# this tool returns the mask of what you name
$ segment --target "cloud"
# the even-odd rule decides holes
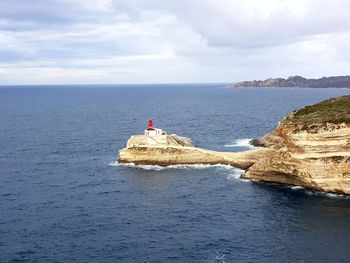
[[[165,12],[174,16],[189,26],[196,32],[206,39],[209,45],[218,46],[228,46],[240,48],[255,48],[285,44],[298,41],[301,39],[308,38],[314,35],[337,32],[347,30],[350,25],[350,16],[348,16],[348,11],[350,7],[350,2],[343,0],[295,0],[291,1],[283,0],[267,0],[263,1],[257,0],[240,1],[224,0],[219,1],[205,0],[197,0],[189,1],[185,0],[171,1],[152,0],[146,1],[138,0],[123,2],[124,6],[124,10],[129,10],[128,5],[132,6],[133,13],[135,13],[135,6],[139,7],[138,11],[141,15],[146,11],[152,11]]]
[[[29,3],[25,0],[1,0],[0,5],[0,84],[15,83],[110,83],[175,82],[223,82],[299,74],[311,77],[345,74],[350,62],[350,55],[346,44],[350,38],[350,16],[346,13],[350,8],[350,2],[343,0],[264,0],[179,0],[175,1],[159,0],[97,0],[93,1],[77,0],[36,0]]]

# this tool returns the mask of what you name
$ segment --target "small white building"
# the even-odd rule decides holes
[[[167,140],[167,133],[161,129],[155,128],[153,126],[153,122],[154,121],[150,120],[148,122],[148,128],[144,130],[144,135],[147,136],[148,140],[148,144],[166,144]]]
[[[166,135],[166,132],[161,129],[155,128],[151,129],[147,129],[144,131],[144,135],[147,136],[151,136],[149,137],[161,135]]]
[[[154,121],[150,120],[148,122],[148,126],[146,130],[145,128],[144,135],[147,136],[151,136],[149,137],[154,136],[163,135],[167,135],[166,132],[161,129],[155,128],[154,129],[153,122]]]

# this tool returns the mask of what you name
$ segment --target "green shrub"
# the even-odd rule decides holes
[[[284,120],[284,123],[289,124],[300,125],[305,128],[327,123],[331,123],[336,124],[345,123],[350,124],[350,96],[343,96],[326,100],[319,103],[313,105],[307,106],[299,110],[295,111]]]

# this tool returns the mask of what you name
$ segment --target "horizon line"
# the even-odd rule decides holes
[[[210,85],[214,84],[223,85],[233,84],[237,82],[165,82],[163,83],[82,83],[80,84],[76,83],[68,84],[70,83],[64,84],[56,84],[52,83],[42,84],[0,84],[0,87],[17,86],[98,86],[96,85],[103,86],[120,86],[125,85],[125,86],[146,85]]]

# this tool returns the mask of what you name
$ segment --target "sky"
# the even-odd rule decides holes
[[[293,75],[315,78],[334,75],[349,75],[350,63],[350,1],[346,0],[0,0],[0,85],[15,84],[111,84],[146,83],[224,83],[273,77],[286,77]]]

